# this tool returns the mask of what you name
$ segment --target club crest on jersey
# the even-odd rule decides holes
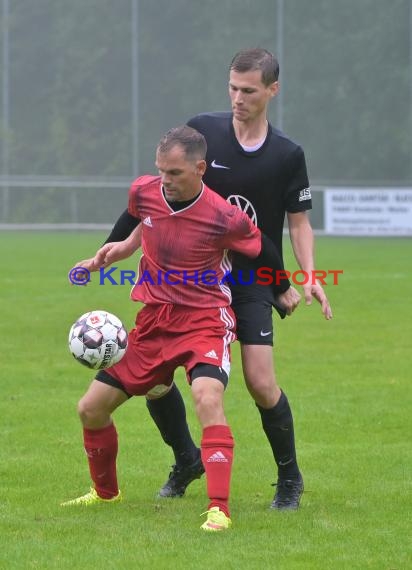
[[[307,200],[311,200],[311,193],[310,188],[306,188],[302,190],[301,190],[299,194],[299,202],[305,201]]]
[[[257,214],[255,209],[253,205],[249,200],[244,197],[240,195],[231,195],[227,198],[227,202],[235,206],[239,209],[247,214],[253,223],[254,225],[258,226],[257,219]]]

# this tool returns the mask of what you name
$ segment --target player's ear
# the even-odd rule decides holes
[[[268,87],[270,94],[271,97],[275,97],[278,93],[279,89],[279,83],[280,82],[276,81],[272,83],[268,86]]]
[[[196,173],[201,176],[203,176],[206,170],[207,165],[205,160],[198,160],[196,164]]]

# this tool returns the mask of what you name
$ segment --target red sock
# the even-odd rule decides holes
[[[210,501],[208,508],[216,506],[228,516],[230,516],[228,503],[230,488],[230,482],[233,457],[234,442],[229,426],[223,425],[215,425],[204,428],[201,443],[201,457],[205,468],[207,481],[207,490]]]
[[[84,446],[88,460],[90,473],[97,493],[101,498],[109,499],[117,495],[119,491],[117,482],[116,467],[116,460],[118,448],[117,433],[114,424],[111,424],[105,428],[94,430],[83,428]]]

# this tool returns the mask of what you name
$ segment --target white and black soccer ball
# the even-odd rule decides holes
[[[120,319],[114,315],[102,310],[95,310],[84,314],[76,320],[70,330],[68,342],[70,351],[77,361],[91,369],[104,369],[109,367],[120,361],[126,351],[128,339],[128,334]]]

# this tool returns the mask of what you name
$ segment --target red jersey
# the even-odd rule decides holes
[[[229,204],[212,190],[205,186],[196,200],[184,209],[175,212],[163,195],[160,177],[147,175],[136,179],[130,188],[128,210],[130,214],[141,219],[142,225],[142,256],[140,260],[138,277],[131,293],[131,299],[148,304],[158,304],[169,303],[193,307],[222,307],[230,305],[231,297],[227,275],[232,269],[227,250],[234,250],[255,259],[261,251],[261,231],[253,224],[248,216],[236,207]]]

